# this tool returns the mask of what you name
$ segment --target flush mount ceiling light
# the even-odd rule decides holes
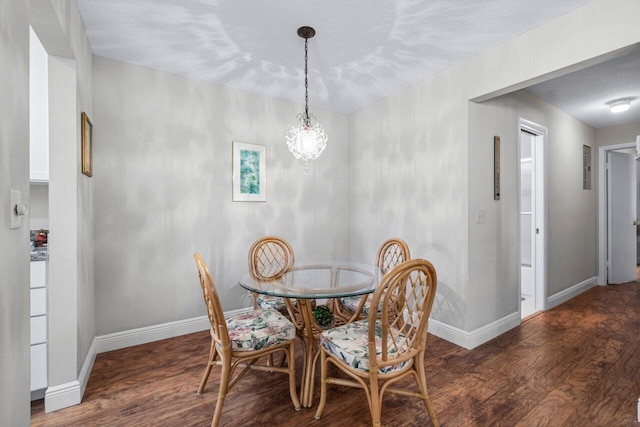
[[[617,113],[627,111],[630,107],[630,103],[632,102],[628,99],[621,99],[619,100],[613,101],[609,103],[608,104],[612,113]]]
[[[285,131],[285,135],[288,148],[296,159],[301,159],[305,161],[305,173],[308,174],[308,161],[318,158],[325,148],[328,138],[326,133],[313,114],[309,114],[308,109],[308,39],[315,35],[315,29],[304,25],[297,30],[297,34],[301,37],[305,39],[305,65],[304,69],[305,79],[305,110],[297,116],[299,123],[291,126]]]

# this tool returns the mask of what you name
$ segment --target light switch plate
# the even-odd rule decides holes
[[[486,223],[486,211],[484,208],[480,208],[479,210],[478,208],[477,222],[478,224],[482,224]]]
[[[15,208],[18,205],[22,203],[21,198],[21,192],[17,190],[10,189],[10,207],[9,205],[10,213],[10,229],[16,229],[21,227],[22,223],[22,216],[17,215]]]

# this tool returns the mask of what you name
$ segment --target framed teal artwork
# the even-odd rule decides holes
[[[266,190],[267,186],[266,177],[266,146],[262,145],[233,141],[232,156],[233,171],[232,188],[232,201],[245,201],[266,202]]]

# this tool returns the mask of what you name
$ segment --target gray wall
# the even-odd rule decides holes
[[[582,190],[582,147],[587,144],[595,154],[595,129],[525,91],[520,91],[482,103],[470,105],[469,208],[469,226],[470,251],[479,254],[470,261],[469,272],[474,284],[470,288],[471,299],[477,303],[473,305],[475,323],[470,327],[477,327],[517,311],[519,294],[518,284],[519,262],[519,248],[517,168],[518,117],[525,119],[547,128],[545,175],[547,180],[547,230],[548,236],[547,267],[548,297],[596,275],[596,190]],[[499,201],[493,201],[493,135],[501,136],[501,197]],[[477,224],[475,219],[479,208],[486,209],[486,224]],[[592,156],[592,170],[596,157]],[[592,182],[597,182],[594,174]]]
[[[349,155],[350,167],[350,201],[349,232],[352,255],[355,259],[373,262],[377,249],[383,241],[391,237],[401,237],[408,243],[413,258],[427,258],[436,266],[438,277],[438,293],[433,310],[433,318],[464,329],[467,315],[466,301],[467,241],[467,176],[466,103],[460,85],[464,85],[457,70],[448,70],[433,78],[415,85],[401,93],[364,108],[350,115]]]
[[[291,243],[298,259],[345,258],[348,254],[347,226],[348,204],[348,132],[346,115],[312,109],[329,134],[328,146],[320,158],[310,163],[310,175],[304,175],[304,165],[289,153],[284,142],[284,130],[302,109],[301,105],[99,57],[94,57],[94,130],[95,192],[96,239],[95,244],[96,322],[99,335],[205,315],[192,254],[198,250],[210,267],[225,310],[250,306],[251,300],[237,284],[238,277],[247,270],[247,253],[252,242],[265,234],[281,235]],[[231,202],[231,143],[235,141],[267,145],[267,202]]]
[[[0,127],[0,199],[2,206],[0,211],[0,376],[2,383],[0,390],[0,426],[28,426],[30,417],[29,350],[29,226],[28,218],[23,219],[22,228],[10,230],[10,219],[8,210],[10,189],[21,190],[24,202],[28,202],[29,184],[29,35],[27,3],[22,1],[0,0],[0,62],[2,66],[0,73],[0,116],[2,120]]]
[[[640,134],[640,122],[635,123],[631,123],[624,125],[614,126],[596,129],[597,146],[599,147],[634,142],[636,141],[636,136]]]

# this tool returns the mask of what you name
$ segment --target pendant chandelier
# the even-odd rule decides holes
[[[305,173],[308,174],[308,161],[318,158],[326,147],[327,135],[313,114],[309,114],[308,109],[308,39],[315,35],[315,29],[304,25],[297,30],[297,34],[301,37],[305,39],[305,65],[304,69],[305,79],[305,110],[297,116],[299,123],[291,126],[285,131],[286,142],[289,149],[296,159],[301,159],[305,161]]]

